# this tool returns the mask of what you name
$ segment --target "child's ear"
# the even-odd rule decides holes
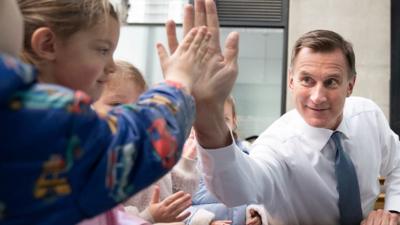
[[[31,39],[31,43],[32,49],[37,56],[42,59],[50,60],[54,60],[55,58],[55,39],[56,37],[54,33],[50,28],[46,27],[40,27],[33,32]]]

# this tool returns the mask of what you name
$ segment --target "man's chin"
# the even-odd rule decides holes
[[[331,129],[331,128],[327,120],[325,119],[318,119],[312,118],[310,119],[306,119],[307,124],[313,127],[318,128],[322,128]]]

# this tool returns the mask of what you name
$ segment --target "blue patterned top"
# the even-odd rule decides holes
[[[85,93],[54,85],[36,83],[35,69],[11,57],[0,54],[0,224],[72,224],[105,211],[149,185],[167,172],[179,159],[183,145],[194,119],[195,107],[193,98],[185,93],[177,83],[163,83],[143,94],[137,104],[125,105],[115,108],[108,114],[96,113],[90,108],[91,100]]]

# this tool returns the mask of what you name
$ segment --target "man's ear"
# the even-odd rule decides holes
[[[347,96],[348,98],[352,93],[356,80],[356,75],[353,75],[352,79],[351,77],[348,85]]]
[[[31,43],[32,49],[37,56],[41,59],[50,60],[54,60],[55,58],[55,39],[56,37],[54,33],[50,28],[46,27],[40,27],[33,32],[31,39]]]
[[[293,71],[290,67],[288,70],[288,81],[287,79],[289,89],[292,90],[293,90],[293,81],[294,83],[293,77],[294,73],[293,75]]]

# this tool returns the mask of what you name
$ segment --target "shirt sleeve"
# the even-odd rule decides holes
[[[205,149],[199,145],[197,146],[200,154],[201,168],[206,185],[209,191],[213,193],[218,199],[229,207],[237,206],[261,202],[268,202],[272,204],[275,198],[282,198],[286,189],[284,183],[285,170],[281,161],[274,156],[273,152],[270,154],[259,154],[255,157],[244,153],[234,142],[230,145],[222,148],[214,149]],[[252,147],[254,151],[258,147],[264,148],[260,145]]]
[[[377,111],[376,115],[378,122],[376,123],[380,126],[379,128],[381,136],[382,154],[381,175],[385,177],[385,188],[386,186],[385,195],[385,210],[389,210],[400,211],[400,144],[398,135],[392,131],[382,111],[376,105]]]

